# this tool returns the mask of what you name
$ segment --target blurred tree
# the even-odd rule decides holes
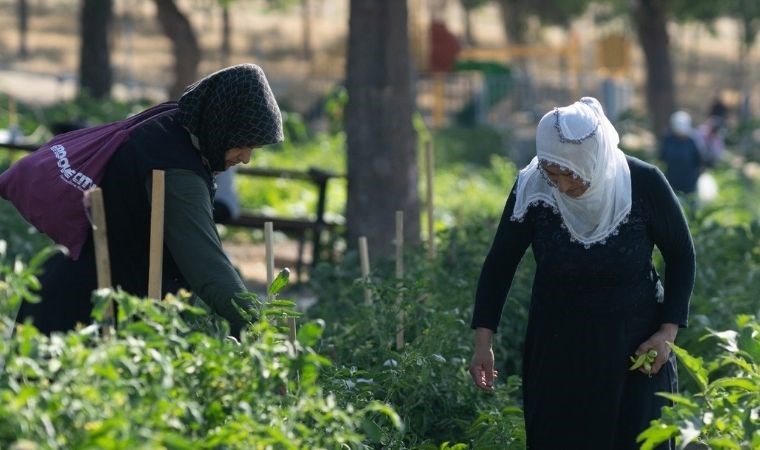
[[[22,59],[27,58],[28,54],[27,42],[28,20],[29,13],[27,0],[18,0],[17,6],[18,28],[19,40],[18,57]]]
[[[96,98],[110,97],[112,83],[112,73],[110,60],[109,27],[113,14],[113,0],[82,0],[81,4],[80,27],[81,44],[79,71],[79,83],[80,93]]]
[[[411,85],[412,81],[408,29],[408,13],[406,0],[350,0],[347,70],[348,101],[345,113],[347,153],[348,193],[346,215],[349,245],[354,246],[360,236],[367,236],[371,256],[382,258],[392,255],[395,232],[395,210],[404,211],[404,240],[412,245],[419,243],[419,209],[416,140],[412,117],[415,105]]]
[[[530,18],[535,17],[543,25],[557,25],[568,28],[572,19],[583,14],[591,0],[495,0],[500,9],[507,44],[511,46],[522,46],[528,42],[529,22]],[[533,96],[534,88],[526,58],[522,57],[513,58],[512,64],[520,69],[524,76],[520,94],[517,98],[517,104],[518,108],[531,109],[536,105]]]
[[[559,25],[567,27],[573,19],[583,14],[592,0],[495,0],[500,9],[506,37],[510,45],[523,45],[527,42],[528,21],[532,16],[539,19],[541,24],[548,25]]]
[[[669,13],[667,1],[663,0],[635,0],[626,3],[630,8],[630,17],[634,25],[646,62],[646,96],[649,113],[651,117],[654,132],[659,136],[663,135],[668,128],[670,115],[676,110],[676,96],[672,63],[670,52],[670,41],[667,28]]]
[[[313,58],[313,50],[311,41],[312,39],[312,35],[311,24],[312,26],[311,0],[300,0],[302,24],[302,42],[303,56],[307,61],[311,61]]]
[[[726,0],[718,2],[713,0],[607,0],[614,6],[620,15],[628,15],[636,31],[645,58],[647,75],[646,94],[648,107],[654,130],[658,135],[662,135],[667,129],[670,116],[677,106],[677,94],[673,79],[674,78],[670,52],[670,41],[666,24],[673,20],[682,22],[695,21],[710,25],[714,20],[723,15],[729,15],[737,18],[744,32],[740,50],[739,73],[747,73],[742,68],[750,47],[755,40],[760,18],[760,3],[756,0]],[[736,87],[741,90],[741,79]]]
[[[757,0],[727,0],[721,3],[724,8],[725,13],[737,20],[740,32],[739,47],[739,56],[736,85],[736,89],[742,92],[743,100],[739,118],[743,121],[750,119],[749,102],[749,96],[752,89],[749,75],[750,67],[750,52],[757,40],[757,36],[760,29],[760,2]]]
[[[264,0],[269,7],[276,10],[286,10],[298,4],[300,8],[302,32],[301,36],[302,40],[302,56],[307,61],[311,61],[313,57],[312,36],[312,13],[311,0]]]
[[[475,41],[472,29],[472,19],[471,15],[473,11],[487,4],[491,0],[459,0],[464,10],[463,21],[464,19],[464,43],[466,46],[470,46],[474,45]]]
[[[183,92],[186,86],[196,81],[198,68],[200,60],[200,48],[190,21],[178,8],[173,0],[154,0],[157,7],[157,13],[158,19],[166,36],[171,40],[174,56],[174,72],[175,78],[169,92],[169,97],[176,100]]]
[[[222,13],[222,35],[220,53],[220,64],[222,67],[226,67],[230,65],[231,55],[231,23],[229,11],[231,0],[218,0]]]

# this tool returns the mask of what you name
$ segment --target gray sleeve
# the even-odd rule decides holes
[[[245,324],[245,320],[231,303],[236,294],[246,292],[244,284],[224,251],[212,217],[212,205],[208,190],[203,179],[190,170],[178,169],[167,169],[165,173],[165,229],[164,242],[192,291],[207,303],[211,309],[229,322],[234,333],[238,333]]]

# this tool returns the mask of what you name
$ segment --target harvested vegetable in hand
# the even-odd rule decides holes
[[[657,350],[652,349],[636,357],[631,356],[630,358],[633,363],[629,369],[630,370],[636,370],[642,367],[646,371],[649,376],[651,376],[651,372],[652,366],[658,354]]]

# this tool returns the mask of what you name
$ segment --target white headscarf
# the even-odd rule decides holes
[[[536,138],[537,156],[520,172],[517,183],[516,200],[512,220],[521,221],[532,204],[543,202],[558,211],[572,240],[584,244],[587,248],[592,244],[605,242],[607,237],[617,233],[618,227],[627,220],[632,203],[630,172],[624,153],[618,148],[619,135],[605,115],[599,101],[591,97],[584,97],[572,105],[556,108],[543,116],[537,127]],[[557,165],[572,172],[574,177],[582,179],[589,187],[580,197],[573,198],[562,193],[548,182],[539,164],[544,161]]]

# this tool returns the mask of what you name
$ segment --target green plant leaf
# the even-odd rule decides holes
[[[735,388],[743,390],[750,392],[756,392],[760,391],[760,386],[757,385],[756,382],[746,378],[731,377],[729,378],[720,378],[711,383],[708,387],[708,391],[717,388]]]
[[[679,433],[679,428],[674,425],[667,425],[660,423],[656,426],[653,426],[647,429],[637,436],[637,442],[641,443],[640,450],[652,450],[659,444],[665,442]]]
[[[655,395],[657,395],[666,398],[672,401],[673,403],[695,409],[700,406],[687,397],[683,395],[679,394],[675,394],[664,392],[660,392]]]
[[[739,349],[747,353],[752,358],[755,363],[760,363],[760,333],[759,333],[751,327],[747,326],[741,330],[737,343]]]
[[[720,437],[716,438],[708,439],[707,443],[711,449],[715,449],[742,450],[742,446],[738,443],[726,437]]]
[[[373,442],[380,442],[382,438],[382,431],[380,427],[375,423],[367,417],[363,417],[361,424],[361,427],[364,432],[369,440]]]
[[[321,337],[324,329],[324,321],[320,320],[306,323],[302,325],[297,332],[298,341],[303,345],[307,347],[311,347],[315,346]]]
[[[288,283],[290,274],[290,270],[287,268],[283,268],[277,276],[272,282],[268,288],[267,292],[269,296],[277,295]]]
[[[702,358],[696,358],[692,356],[684,349],[672,343],[669,344],[678,358],[694,379],[698,384],[701,390],[705,390],[708,383],[708,376]]]

